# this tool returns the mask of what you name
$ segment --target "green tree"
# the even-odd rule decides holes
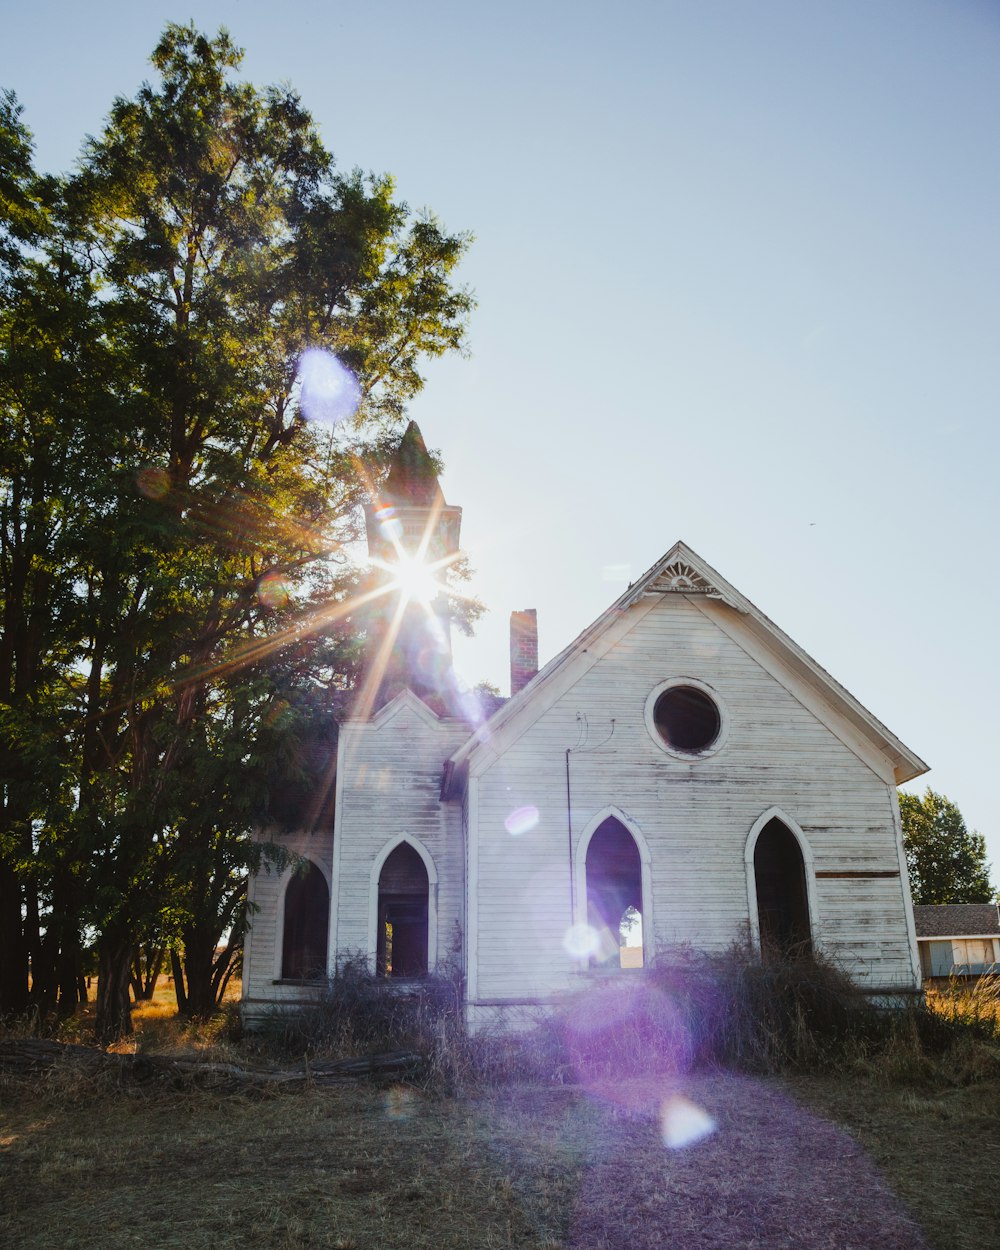
[[[984,837],[979,832],[969,830],[959,809],[951,800],[928,787],[922,797],[900,791],[899,800],[905,850],[913,900],[917,904],[979,903],[991,902],[995,894],[990,881]]]
[[[78,526],[91,483],[103,472],[100,445],[90,434],[107,410],[105,353],[93,283],[60,238],[53,214],[59,188],[32,170],[30,139],[12,97],[0,101],[0,622],[0,946],[0,1013],[22,1013],[31,1001],[45,1011],[57,1003],[67,1013],[77,1005],[83,920],[79,866],[69,829],[75,800],[67,739],[74,714],[71,676],[79,656],[80,602],[74,583]]]
[[[215,954],[223,931],[239,939],[246,874],[266,851],[251,835],[296,767],[291,757],[308,735],[310,692],[317,688],[342,696],[352,685],[359,653],[350,614],[358,578],[347,557],[370,463],[421,383],[420,359],[460,347],[471,299],[451,281],[467,241],[407,212],[387,178],[339,174],[294,91],[256,88],[237,79],[241,54],[224,32],[210,40],[189,26],[170,25],[152,55],[159,81],[114,104],[106,131],[87,145],[79,171],[52,195],[52,225],[41,256],[26,267],[24,321],[47,352],[31,392],[10,386],[4,396],[7,423],[51,440],[46,456],[66,471],[39,483],[36,503],[55,518],[37,544],[47,592],[66,602],[51,616],[48,679],[28,687],[53,691],[44,727],[57,775],[24,806],[18,855],[10,860],[23,900],[31,874],[44,876],[50,929],[56,930],[55,873],[40,853],[47,842],[73,889],[71,923],[96,930],[99,960],[98,1035],[106,1041],[130,1030],[129,985],[137,939],[168,933],[183,962],[182,1005],[195,1014],[209,1010],[233,964]],[[357,413],[334,430],[308,419],[297,374],[306,349],[320,349],[356,378]],[[69,289],[77,303],[53,331],[46,326],[43,293]],[[4,467],[5,484],[24,480],[46,458],[26,452]],[[10,358],[29,333],[7,338]],[[64,369],[72,371],[67,390],[54,383]],[[28,733],[16,725],[11,738],[23,746]]]

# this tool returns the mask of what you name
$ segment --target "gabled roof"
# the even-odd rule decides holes
[[[405,709],[409,709],[429,725],[435,725],[441,722],[441,717],[430,706],[408,687],[404,687],[372,716],[369,723],[374,726],[380,727],[388,722]]]
[[[466,742],[449,760],[449,776],[460,776],[475,753],[483,748],[486,741],[523,713],[574,657],[585,651],[638,601],[653,596],[680,595],[688,599],[702,598],[723,604],[739,615],[744,626],[861,735],[891,762],[897,786],[927,771],[929,766],[908,748],[790,638],[683,542],[679,540],[598,618],[548,664],[489,720],[485,729]]]
[[[915,905],[913,909],[917,939],[935,938],[983,936],[1000,936],[1000,910],[995,903],[978,904]]]

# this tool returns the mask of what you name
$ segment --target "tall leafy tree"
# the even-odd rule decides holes
[[[913,899],[916,904],[985,903],[994,898],[986,855],[985,839],[979,832],[969,830],[957,804],[928,787],[922,797],[901,792],[899,798],[905,850]]]
[[[58,1002],[66,1012],[76,1007],[82,922],[79,873],[69,832],[73,795],[67,736],[72,717],[70,675],[78,655],[79,607],[73,577],[76,522],[100,449],[88,434],[106,406],[100,327],[92,282],[61,240],[52,214],[58,191],[54,181],[39,177],[32,168],[30,139],[12,96],[0,99],[0,610],[0,930],[4,956],[0,961],[0,1012],[22,1012],[31,1000],[45,1010]]]
[[[58,519],[42,544],[53,593],[66,599],[51,648],[55,704],[47,722],[59,767],[46,796],[36,796],[21,850],[38,856],[40,838],[56,839],[75,891],[72,923],[96,931],[100,961],[97,1033],[105,1041],[130,1030],[129,981],[136,937],[167,930],[182,952],[182,1002],[192,1011],[208,1010],[228,971],[215,952],[223,931],[239,937],[243,881],[261,852],[250,831],[297,769],[309,734],[309,702],[318,681],[335,697],[350,687],[358,652],[349,621],[357,579],[347,557],[366,476],[360,470],[421,384],[420,359],[460,347],[471,298],[451,278],[467,242],[428,218],[413,220],[386,178],[339,174],[295,93],[286,88],[257,89],[237,78],[241,53],[224,32],[210,39],[191,27],[170,25],[152,55],[159,80],[114,103],[105,133],[88,143],[79,171],[53,198],[51,237],[26,289],[32,298],[64,273],[81,306],[61,330],[78,344],[71,393],[81,406],[74,422],[43,367],[44,395],[10,394],[7,418],[54,431],[59,461],[74,480],[42,484],[39,496]],[[315,400],[324,415],[352,391],[357,412],[336,430],[309,420],[298,371],[305,351],[320,351]]]

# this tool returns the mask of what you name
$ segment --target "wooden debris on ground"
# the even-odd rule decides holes
[[[336,1060],[306,1061],[297,1069],[279,1069],[247,1066],[200,1059],[196,1057],[140,1053],[112,1053],[89,1047],[41,1039],[0,1040],[0,1074],[33,1077],[59,1071],[75,1071],[86,1077],[112,1077],[123,1083],[177,1085],[192,1084],[214,1088],[259,1089],[280,1087],[297,1088],[307,1084],[330,1085],[365,1076],[401,1074],[414,1069],[421,1061],[421,1056],[413,1051],[399,1050],[364,1057]]]

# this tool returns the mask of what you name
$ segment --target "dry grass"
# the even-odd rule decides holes
[[[997,1187],[1000,1174],[1000,1080],[996,1079],[962,1087],[941,1085],[883,1088],[825,1077],[801,1076],[788,1082],[797,1096],[813,1108],[845,1125],[884,1173],[885,1177],[919,1220],[933,1250],[986,1250],[996,1245],[1000,1198]]]
[[[716,1074],[675,1081],[653,1078],[559,1090],[522,1088],[468,1100],[437,1099],[404,1087],[317,1089],[265,1099],[216,1098],[200,1093],[113,1096],[54,1079],[7,1099],[0,1122],[0,1243],[24,1250],[122,1250],[153,1245],[161,1250],[231,1250],[251,1244],[263,1250],[327,1247],[348,1250],[514,1248],[530,1250],[709,1250],[722,1247],[796,1247],[802,1250],[920,1250],[920,1231],[851,1136],[793,1103],[773,1082]],[[716,1132],[680,1150],[664,1146],[661,1117],[681,1093],[715,1121]]]
[[[578,1006],[540,1031],[533,1046],[474,1044],[443,1027],[428,1066],[434,1095],[406,1086],[313,1087],[294,1093],[221,1096],[193,1088],[168,1093],[57,1071],[44,1080],[0,1086],[0,1243],[24,1250],[113,1250],[152,1246],[167,1250],[337,1248],[343,1250],[510,1247],[538,1250],[709,1250],[726,1247],[850,1250],[984,1250],[995,1245],[995,1177],[1000,1174],[1000,1047],[958,1013],[909,1012],[870,1034],[866,1014],[843,1013],[835,983],[832,999],[794,978],[768,991],[774,1001],[735,1033],[730,1003],[758,1001],[758,983],[741,972],[736,987],[723,993],[698,973],[660,978],[649,989]],[[246,1059],[249,1046],[233,1041],[230,1016],[203,1026],[186,1025],[163,994],[136,1009],[136,1050]],[[780,1081],[704,1070],[720,1047],[763,1069],[779,1059],[793,1071],[812,1061],[816,1070],[789,1079],[798,1106]],[[665,1146],[664,1114],[691,1113],[691,1103],[715,1123],[715,1132],[679,1150]],[[318,1039],[343,1025],[334,1003]],[[659,1061],[634,1074],[655,1039]],[[310,1048],[317,1041],[292,1030],[285,1041]],[[366,1026],[380,1024],[382,1007],[375,1003]],[[458,1087],[472,1092],[462,1100],[441,1094]]]
[[[225,994],[221,1011],[209,1021],[189,1021],[178,1015],[171,978],[161,977],[152,999],[133,1004],[132,1017],[134,1034],[109,1049],[121,1052],[187,1053],[218,1050],[219,1054],[212,1057],[233,1057],[233,1043],[239,1031],[238,1018],[241,982],[231,979]],[[96,979],[91,988],[91,1001],[69,1019],[41,1021],[34,1016],[0,1023],[0,1039],[18,1037],[49,1036],[62,1042],[95,1045],[94,1032]]]
[[[504,1179],[491,1172],[476,1126],[462,1109],[423,1101],[405,1090],[322,1090],[274,1099],[212,1098],[197,1094],[149,1098],[75,1097],[67,1107],[56,1082],[42,1096],[9,1104],[3,1114],[0,1243],[28,1250],[98,1250],[156,1246],[162,1250],[223,1250],[250,1245],[276,1250],[306,1247],[394,1246],[402,1228],[411,1247],[468,1245],[470,1210],[482,1234],[482,1245],[531,1245],[530,1232],[505,1195]]]
[[[934,986],[927,991],[926,1002],[931,1010],[949,1022],[959,1022],[972,1027],[985,1036],[991,1036],[1000,1043],[1000,972],[994,971],[971,981],[953,976],[947,984]]]

